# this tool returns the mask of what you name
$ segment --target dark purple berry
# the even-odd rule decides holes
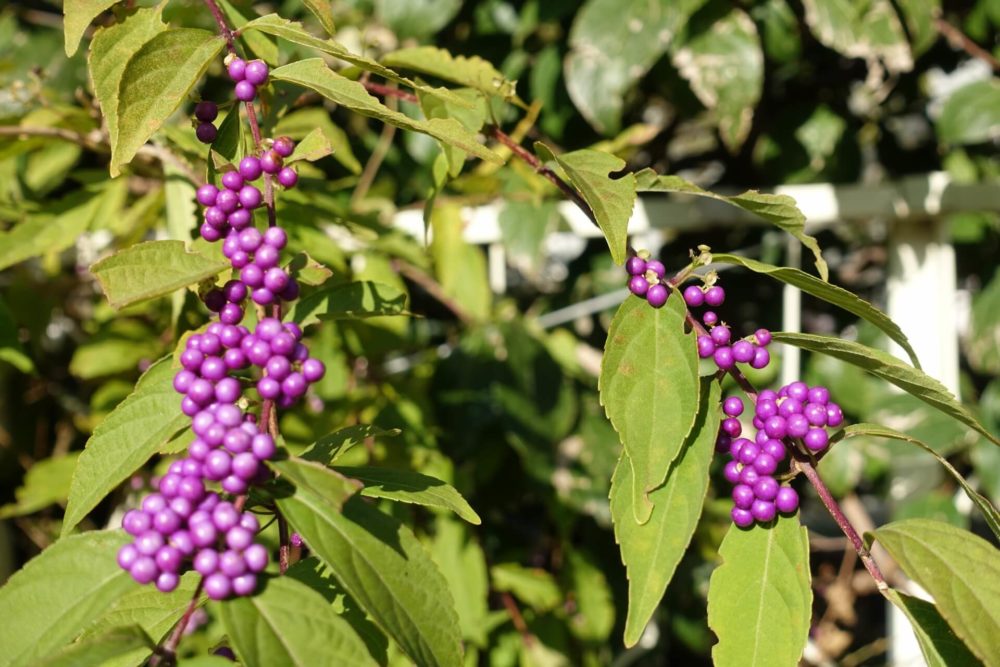
[[[770,363],[770,355],[767,349],[759,347],[755,350],[753,358],[750,362],[751,367],[758,370],[765,368]]]
[[[200,122],[196,129],[196,136],[199,141],[206,144],[210,144],[215,141],[218,132],[216,127],[211,122]]]
[[[723,420],[721,426],[724,433],[732,437],[737,437],[741,435],[742,431],[742,426],[739,420],[731,417],[730,417]]]
[[[821,451],[827,447],[829,440],[827,433],[824,429],[818,428],[809,429],[802,439],[807,448],[813,451]]]
[[[286,136],[282,136],[274,139],[272,147],[277,153],[283,157],[289,157],[294,151],[295,145],[292,139]]]
[[[199,121],[206,122],[214,121],[218,115],[218,107],[214,102],[208,101],[202,101],[197,104],[195,108],[194,115]]]

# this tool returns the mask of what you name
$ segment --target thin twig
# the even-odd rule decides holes
[[[986,63],[995,71],[1000,71],[1000,61],[991,53],[977,44],[958,28],[942,18],[939,17],[935,19],[935,27],[940,34],[945,37],[950,44],[955,48],[963,50],[969,55]]]
[[[527,626],[516,602],[509,592],[502,592],[500,595],[501,600],[511,618],[513,624],[521,636],[523,643],[527,646],[532,646],[534,639]]]
[[[205,579],[201,578],[198,583],[187,608],[166,642],[154,653],[149,662],[149,667],[168,667],[176,663],[176,651],[185,629],[189,623],[190,619],[197,607]]]
[[[377,143],[368,160],[355,186],[350,199],[353,206],[360,201],[368,192],[380,167],[389,151],[396,132],[396,125],[385,123]],[[396,105],[394,97],[387,101],[387,106],[395,111]]]
[[[392,86],[385,85],[365,80],[362,83],[368,91],[384,97],[390,97],[417,104],[419,100],[416,95]]]
[[[285,574],[289,566],[289,550],[290,544],[289,537],[289,533],[287,521],[283,515],[276,510],[276,514],[278,523],[279,537],[279,571],[281,575]]]

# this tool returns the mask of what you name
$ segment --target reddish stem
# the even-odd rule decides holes
[[[168,667],[176,663],[176,651],[185,629],[188,625],[193,614],[197,608],[204,581],[201,577],[187,608],[166,642],[154,653],[149,662],[149,667]]]

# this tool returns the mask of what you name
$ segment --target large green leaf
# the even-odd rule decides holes
[[[332,36],[336,33],[335,23],[333,17],[333,8],[331,0],[303,0],[304,5],[318,20],[326,33]]]
[[[588,0],[576,15],[570,34],[571,50],[565,61],[566,88],[576,107],[595,129],[606,135],[613,135],[620,129],[623,101],[631,88],[668,49],[688,18],[706,0]]]
[[[401,38],[428,38],[445,26],[458,13],[462,6],[462,0],[373,0],[378,19]]]
[[[787,195],[763,194],[750,190],[738,195],[726,196],[707,191],[677,176],[668,175],[662,176],[648,168],[636,173],[636,184],[638,192],[663,192],[687,194],[715,199],[733,205],[753,214],[771,223],[792,235],[813,253],[817,270],[824,281],[828,280],[828,268],[815,238],[805,233],[805,217],[798,208],[794,199]]]
[[[861,423],[851,425],[846,427],[831,438],[832,443],[844,438],[859,436],[868,436],[888,438],[911,443],[923,449],[936,459],[949,473],[963,489],[967,495],[983,514],[988,525],[996,537],[1000,540],[1000,513],[994,505],[987,498],[975,491],[965,478],[943,457],[927,444],[902,432],[876,424]]]
[[[340,466],[333,468],[345,476],[361,481],[364,485],[360,495],[376,498],[385,498],[402,502],[449,510],[468,522],[477,525],[481,523],[480,517],[454,487],[436,478],[408,470],[369,466]]]
[[[704,11],[696,14],[687,31],[684,41],[673,50],[672,59],[679,72],[689,83],[693,92],[706,107],[714,111],[724,143],[735,152],[747,138],[752,124],[754,108],[760,99],[764,75],[762,48],[755,24],[744,11],[727,3],[716,0]],[[720,18],[718,9],[729,12]]]
[[[775,524],[744,529],[731,525],[718,551],[723,561],[710,578],[708,601],[708,624],[719,640],[712,650],[713,663],[719,667],[793,667],[799,663],[807,638],[810,624],[812,596],[810,583],[809,546],[807,532],[796,517],[780,517]]]
[[[79,48],[79,44],[87,28],[96,17],[109,8],[116,4],[119,0],[63,0],[65,54],[69,57],[73,56]]]
[[[140,627],[134,625],[115,628],[101,634],[81,640],[67,646],[39,663],[37,667],[106,667],[110,662],[119,660],[122,656],[139,651],[151,653],[153,646],[153,642]]]
[[[134,391],[107,416],[95,429],[78,460],[71,485],[61,533],[66,536],[103,498],[144,464],[161,446],[186,425],[189,420],[180,410],[180,397],[172,387],[173,370],[169,358],[164,358],[149,368],[138,381]]]
[[[27,471],[22,486],[16,489],[15,494],[16,502],[0,506],[0,519],[4,519],[34,513],[54,503],[65,501],[79,452],[51,457],[34,463]]]
[[[68,208],[56,215],[38,214],[18,223],[5,232],[0,232],[0,271],[35,256],[62,251],[73,246],[90,225],[101,206],[102,199],[100,195],[89,196],[85,194],[80,203],[76,206],[76,198],[66,204]]]
[[[642,298],[629,298],[618,310],[610,326],[601,367],[599,382],[600,399],[612,424],[618,432],[632,468],[632,507],[634,520],[646,524],[654,508],[650,493],[663,484],[671,464],[677,457],[696,420],[699,402],[698,358],[694,336],[685,332],[685,304],[675,292],[663,308],[654,309]]]
[[[490,612],[488,604],[489,584],[485,554],[477,542],[471,537],[470,532],[464,524],[447,516],[442,516],[435,521],[433,538],[426,543],[431,555],[447,582],[455,603],[463,638],[484,649],[488,644],[487,620]]]
[[[95,263],[90,268],[112,306],[118,308],[161,296],[217,275],[228,267],[228,263],[193,252],[188,251],[183,241],[152,241],[131,246]]]
[[[130,162],[138,150],[162,125],[187,97],[194,85],[199,82],[208,66],[224,48],[225,41],[215,33],[204,30],[183,28],[167,30],[156,35],[142,46],[129,60],[122,74],[119,87],[117,136],[112,144],[111,176],[119,175],[121,166]]]
[[[377,99],[369,94],[361,83],[349,79],[333,71],[319,58],[303,60],[280,67],[271,72],[272,79],[286,81],[309,88],[352,111],[401,128],[429,135],[450,145],[455,146],[479,158],[499,164],[503,162],[502,158],[479,142],[477,137],[454,119],[434,119],[420,121],[388,108]]]
[[[921,368],[916,354],[903,331],[886,314],[849,291],[816,278],[798,269],[787,267],[778,267],[751,259],[734,255],[713,253],[711,261],[742,266],[758,273],[763,274],[798,288],[807,293],[839,307],[873,324],[885,333],[905,350],[916,369]]]
[[[633,467],[627,454],[623,453],[612,478],[610,506],[616,541],[619,545],[629,584],[628,607],[624,636],[625,646],[633,646],[638,642],[646,625],[657,607],[693,535],[701,514],[709,480],[709,468],[718,431],[720,388],[717,382],[705,378],[701,393],[701,404],[697,419],[681,452],[671,466],[664,484],[648,494],[653,507],[649,522],[638,524],[634,517],[632,486],[633,482]]]
[[[1000,79],[994,77],[988,80],[971,83],[958,90],[947,99],[937,121],[938,136],[944,142],[954,144],[977,144],[996,140],[1000,135]]]
[[[383,429],[377,426],[364,424],[357,424],[339,430],[322,437],[300,455],[302,459],[328,464],[332,463],[356,445],[362,443],[368,438],[397,436],[402,432],[397,429]]]
[[[430,220],[433,235],[430,246],[430,253],[434,261],[436,275],[442,291],[456,303],[466,314],[483,321],[490,316],[492,295],[487,277],[487,267],[482,249],[466,242],[463,235],[465,224],[458,205],[435,205]]]
[[[951,628],[979,658],[989,665],[1000,664],[1000,644],[996,640],[1000,633],[1000,551],[978,536],[946,523],[924,519],[909,519],[888,524],[876,530],[873,535],[897,562],[906,574],[927,590],[934,599],[938,610]]]
[[[954,396],[948,389],[937,380],[902,362],[890,354],[849,340],[811,334],[778,332],[773,335],[773,340],[831,356],[852,364],[893,384],[926,403],[976,430],[999,446],[1000,441],[973,416]]]
[[[292,321],[304,326],[316,323],[323,319],[358,319],[372,317],[406,314],[406,294],[392,286],[370,281],[358,281],[319,289],[293,304],[285,317],[286,321]]]
[[[557,582],[550,573],[540,568],[526,567],[516,563],[499,563],[490,568],[490,575],[492,586],[497,591],[512,593],[525,604],[539,612],[549,611],[555,608],[563,602],[564,596]]]
[[[971,667],[982,664],[969,650],[967,646],[956,636],[933,603],[889,589],[885,594],[909,619],[928,667],[947,667],[962,666]]]
[[[345,485],[338,473],[315,464],[286,462],[274,467],[286,474],[293,464],[302,471],[308,468],[313,478],[309,486],[292,479],[297,488],[294,495],[277,499],[278,507],[309,546],[326,564],[340,583],[387,635],[418,665],[460,666],[462,662],[461,636],[456,612],[446,581],[410,530],[396,519],[384,514],[363,499],[350,496],[353,488]]]
[[[355,54],[339,43],[332,40],[317,38],[305,31],[301,24],[283,18],[275,14],[269,14],[252,21],[242,28],[242,32],[250,32],[259,31],[279,37],[290,42],[311,48],[352,64],[363,70],[376,74],[386,79],[429,95],[439,96],[452,102],[464,104],[462,100],[445,88],[437,88],[424,85],[402,76],[375,60]]]
[[[88,59],[91,81],[107,125],[111,144],[116,144],[118,133],[118,113],[119,89],[122,75],[130,58],[147,42],[167,28],[161,19],[164,2],[153,7],[139,9],[121,21],[111,26],[99,29],[91,42]]]
[[[123,596],[93,622],[82,635],[82,640],[103,634],[123,626],[138,626],[156,643],[161,642],[177,624],[189,607],[192,597],[202,577],[192,570],[182,575],[178,588],[168,593],[163,593],[154,587],[144,586]],[[114,659],[102,663],[101,667],[140,667],[153,651],[147,647],[137,647],[131,651]],[[201,602],[207,599],[202,596]]]
[[[915,56],[922,54],[936,42],[940,35],[936,23],[941,11],[941,0],[899,0],[896,4],[904,21],[905,21],[912,45],[912,49]]]
[[[377,664],[368,652],[364,643],[348,622],[335,613],[328,602],[317,592],[292,577],[265,578],[263,585],[254,595],[233,598],[221,604],[221,616],[230,641],[241,662],[246,665],[269,665],[286,667],[313,667],[349,665],[373,666]]]
[[[913,58],[902,27],[891,0],[869,0],[865,2],[857,2],[853,0],[803,0],[806,22],[812,32],[821,43],[848,57],[866,59],[879,58],[891,72],[908,72],[913,66]]]
[[[129,574],[118,566],[114,553],[130,539],[123,531],[94,531],[60,540],[45,550],[12,576],[0,590],[0,614],[4,620],[0,625],[0,643],[4,664],[13,667],[36,665],[41,658],[51,653],[79,635],[93,619],[126,593],[138,587]]]
[[[408,47],[386,54],[382,59],[385,64],[422,73],[477,90],[488,96],[498,96],[508,99],[516,99],[515,83],[508,80],[489,62],[477,56],[454,55],[444,49],[431,46]]]
[[[630,173],[612,179],[612,175],[625,169],[625,161],[606,152],[584,149],[554,157],[557,163],[562,167],[573,186],[579,191],[593,212],[599,227],[604,234],[614,261],[620,265],[625,262],[627,250],[627,230],[636,197],[636,181],[634,175]]]

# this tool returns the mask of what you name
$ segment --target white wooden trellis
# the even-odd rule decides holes
[[[908,337],[926,373],[942,382],[952,393],[958,394],[958,325],[961,314],[956,282],[954,247],[948,243],[945,216],[952,213],[985,211],[1000,212],[1000,183],[956,183],[944,171],[906,177],[879,185],[847,185],[815,184],[779,186],[772,192],[792,196],[805,217],[807,233],[845,223],[884,224],[890,257],[887,290],[887,312]],[[763,220],[723,202],[706,198],[648,194],[638,198],[629,223],[629,234],[637,239],[635,245],[654,249],[675,233],[702,228],[752,224],[767,225]],[[490,286],[496,294],[506,292],[506,256],[499,223],[502,202],[462,209],[465,239],[468,243],[487,246]],[[547,253],[578,255],[587,239],[601,237],[601,233],[573,203],[562,202],[559,211],[571,231],[552,232],[543,242]],[[890,664],[899,667],[925,664],[906,617],[889,605]],[[627,291],[622,289],[541,317],[542,323],[549,326],[575,319],[578,315],[603,310],[626,298]],[[783,330],[801,331],[801,292],[792,286],[783,287]],[[419,239],[424,238],[423,212],[409,209],[396,214],[394,225]],[[783,384],[800,377],[799,348],[785,346],[782,363]],[[789,236],[785,262],[792,267],[811,260],[807,250],[804,261],[799,242]],[[895,343],[890,350],[901,359],[908,359]]]

